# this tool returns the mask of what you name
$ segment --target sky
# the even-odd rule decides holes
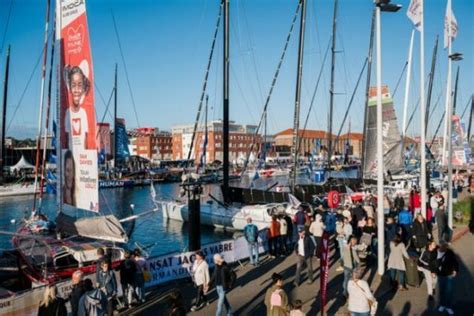
[[[95,100],[97,121],[101,121],[105,111],[105,105],[113,89],[114,67],[118,63],[118,116],[126,119],[127,127],[157,127],[161,130],[170,130],[173,125],[194,123],[201,93],[219,8],[220,0],[86,0],[90,37],[96,84]],[[243,124],[256,124],[261,114],[298,2],[294,0],[230,0],[230,119]],[[7,135],[22,138],[36,135],[38,127],[41,79],[40,66],[35,68],[43,50],[46,0],[0,0],[0,75],[2,83],[5,70],[6,46],[12,45],[7,118]],[[339,0],[336,39],[334,116],[333,133],[339,129],[358,76],[368,52],[370,25],[373,4],[372,0]],[[301,117],[301,127],[308,112],[310,102],[321,67],[323,74],[308,121],[308,129],[326,129],[329,103],[330,57],[322,63],[331,35],[334,0],[307,0],[306,31],[304,53]],[[443,49],[443,22],[447,0],[425,0],[425,77],[430,72],[432,53],[436,36],[440,36],[431,107],[436,107],[429,123],[429,134],[433,133],[444,110],[447,72],[447,51]],[[412,24],[405,14],[410,0],[398,0],[404,6],[399,13],[382,13],[382,80],[393,92],[407,59]],[[457,66],[460,68],[457,110],[461,115],[474,90],[474,0],[452,0],[453,11],[458,23],[458,35],[453,44],[453,51],[464,53],[464,60],[453,64],[453,87]],[[268,132],[272,134],[293,126],[299,23],[298,19],[269,105]],[[209,120],[222,118],[222,26],[219,32],[206,92],[209,96]],[[411,89],[409,96],[409,113],[413,110],[419,96],[420,70],[420,36],[416,31],[413,59]],[[364,73],[349,114],[350,128],[354,131],[362,131],[365,78]],[[404,76],[393,99],[400,124],[402,120],[405,81]],[[420,118],[418,111],[408,131],[409,136],[418,134]],[[104,116],[107,123],[112,121],[111,112]],[[375,85],[375,62],[373,67],[372,84]],[[348,121],[344,126],[343,133],[349,129]],[[116,21],[117,33],[114,28],[113,15]]]

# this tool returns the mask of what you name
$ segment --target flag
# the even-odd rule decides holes
[[[444,39],[444,48],[447,48],[449,44],[449,38],[450,36],[453,40],[457,35],[458,27],[456,19],[452,11],[451,4],[451,0],[447,0],[447,5],[445,17]]]
[[[423,11],[423,7],[421,1],[422,0],[411,0],[410,4],[408,8],[407,13],[408,18],[412,21],[417,30],[420,31],[420,27],[422,22]]]

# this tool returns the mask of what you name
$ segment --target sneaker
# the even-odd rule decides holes
[[[337,272],[341,272],[344,271],[344,268],[341,266],[337,267],[336,270]]]
[[[444,312],[445,308],[444,306],[439,306],[438,311],[438,312],[442,313],[440,312]]]
[[[450,315],[454,315],[454,311],[450,308],[446,308],[446,312]]]
[[[198,309],[198,307],[194,305],[195,306],[192,306],[190,310],[193,312],[197,311]]]

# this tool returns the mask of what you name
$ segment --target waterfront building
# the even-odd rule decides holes
[[[141,127],[130,131],[129,136],[130,144],[129,148],[132,155],[136,155],[148,159],[153,162],[158,162],[161,160],[168,160],[172,159],[172,140],[171,133],[165,131],[161,131],[157,128],[151,127]]]

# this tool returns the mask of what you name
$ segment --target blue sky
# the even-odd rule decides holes
[[[96,84],[106,101],[112,91],[114,63],[119,64],[119,115],[126,118],[128,127],[142,127],[155,126],[165,130],[176,124],[194,123],[220,0],[87,0],[87,6]],[[231,119],[240,123],[257,123],[297,5],[297,0],[231,0],[231,60],[230,111]],[[40,73],[38,67],[15,116],[13,112],[19,102],[23,90],[42,50],[46,1],[32,0],[0,0],[0,40],[12,45],[11,75],[9,96],[8,135],[23,137],[34,135],[37,128],[40,88]],[[338,129],[368,49],[370,21],[373,4],[371,0],[340,0],[337,36],[337,50],[343,51],[336,55],[335,91],[342,94],[335,96],[334,130]],[[304,56],[301,121],[304,121],[325,50],[330,39],[333,7],[333,0],[308,0],[306,37]],[[409,40],[412,24],[405,15],[409,0],[399,0],[404,7],[399,13],[382,15],[383,81],[393,90],[407,58]],[[452,49],[464,53],[464,60],[453,65],[453,82],[457,65],[461,67],[459,88],[458,111],[462,111],[474,89],[474,41],[474,0],[452,0],[453,10],[458,22],[459,32]],[[440,46],[434,85],[432,107],[440,94],[440,101],[430,122],[430,131],[434,130],[444,107],[447,66],[447,52],[442,48],[443,34],[443,20],[447,0],[425,1],[425,71],[429,72],[435,36],[440,34]],[[271,133],[293,126],[298,30],[296,26],[269,108],[268,128]],[[208,85],[210,119],[222,117],[222,31],[220,31]],[[330,65],[328,58],[308,127],[322,129],[327,127],[328,94]],[[353,131],[362,129],[365,75],[349,114]],[[419,37],[416,33],[409,111],[414,107],[419,95]],[[138,121],[134,112],[112,19],[114,13],[138,113]],[[404,88],[404,78],[394,98],[398,117],[401,123]],[[96,106],[98,121],[102,118],[105,106],[96,90]],[[3,79],[6,51],[5,47],[0,53],[0,75]],[[408,134],[416,134],[419,127],[419,117],[417,113]],[[7,18],[13,1],[8,29]],[[105,121],[112,121],[109,114]]]

